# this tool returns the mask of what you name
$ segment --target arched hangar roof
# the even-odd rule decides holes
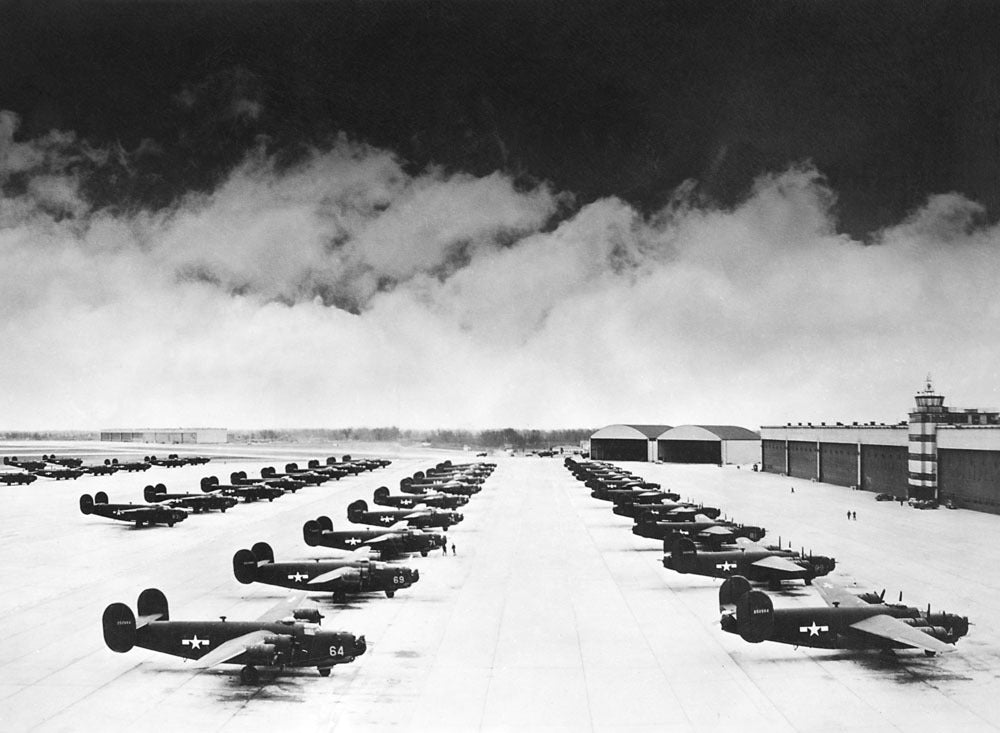
[[[600,429],[591,435],[591,439],[634,439],[654,440],[672,427],[668,425],[635,425],[617,424],[604,427]]]
[[[684,425],[670,428],[659,435],[658,440],[712,441],[747,440],[760,440],[760,434],[742,427],[723,425]]]

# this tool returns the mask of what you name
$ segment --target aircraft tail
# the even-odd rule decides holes
[[[690,538],[678,538],[673,543],[671,550],[671,569],[681,573],[686,573],[693,572],[696,568],[697,549],[695,544]]]
[[[285,473],[291,473],[297,471],[298,467],[297,463],[289,463],[285,465]]]
[[[215,476],[210,476],[201,478],[200,486],[202,491],[207,493],[216,490],[219,485],[219,479]]]
[[[232,472],[230,476],[230,483],[235,485],[239,483],[239,481],[247,479],[247,475],[245,471],[238,471],[236,472]]]
[[[144,500],[152,504],[158,501],[160,496],[166,493],[166,489],[165,485],[161,483],[154,486],[148,484],[144,489]]]
[[[125,603],[113,603],[105,609],[102,620],[104,639],[107,646],[115,652],[122,653],[129,651],[135,645],[136,635],[136,618],[132,611]]]
[[[720,610],[725,611],[730,611],[734,609],[739,599],[745,594],[751,591],[752,587],[749,581],[744,577],[740,575],[734,575],[725,580],[720,587],[719,594],[719,602]]]
[[[318,521],[314,520],[307,520],[303,526],[303,538],[307,545],[312,546],[316,546],[318,543],[318,538],[322,535],[322,530]]]
[[[384,505],[390,495],[389,488],[382,486],[374,490],[373,499],[374,503],[380,505]]]
[[[94,499],[94,504],[109,504],[109,498],[107,493],[103,491],[100,491],[95,494]]]
[[[274,563],[274,555],[273,550],[269,544],[265,542],[257,542],[252,546],[251,551],[253,554],[257,563]]]
[[[358,499],[349,504],[347,508],[347,518],[353,522],[360,518],[361,514],[368,511],[368,504],[362,499]]]
[[[774,627],[774,608],[770,597],[762,591],[752,590],[742,595],[737,601],[736,608],[737,631],[746,642],[759,643],[769,638]]]
[[[276,472],[275,468],[272,466],[268,466],[261,469],[261,478],[271,478],[275,476]]]
[[[92,496],[88,494],[80,495],[79,503],[80,509],[84,515],[88,515],[93,512],[94,500]]]
[[[243,584],[250,584],[256,579],[258,566],[256,557],[251,550],[244,549],[240,549],[233,555],[233,568],[236,579]]]
[[[333,531],[333,523],[329,516],[322,515],[316,520],[322,530],[327,531]]]
[[[169,612],[167,600],[163,592],[155,588],[149,588],[141,592],[137,601],[137,611],[140,621],[140,626],[149,621],[143,617],[156,616],[158,621],[165,621],[169,620]]]

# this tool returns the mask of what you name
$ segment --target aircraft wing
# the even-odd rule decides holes
[[[405,516],[406,520],[429,516],[433,513],[429,511],[426,508],[418,511],[412,511]]]
[[[852,607],[866,607],[870,605],[856,595],[846,589],[836,585],[827,580],[815,580],[814,585],[822,598],[829,606]]]
[[[358,573],[355,568],[348,566],[343,566],[319,575],[308,581],[308,585],[324,583],[335,580],[339,578],[344,577],[352,573]]]
[[[257,630],[225,642],[195,661],[196,667],[209,667],[229,661],[247,651],[250,647],[263,642],[266,638],[274,636],[273,632],[262,630]]]
[[[730,528],[719,525],[714,525],[699,532],[699,535],[711,536],[712,535],[732,535]]]
[[[305,593],[299,592],[291,595],[273,606],[254,621],[265,623],[280,621],[291,615],[291,612],[301,605],[305,597]]]
[[[130,521],[150,515],[152,507],[140,506],[136,506],[135,508],[114,510],[114,515],[118,518]]]
[[[371,544],[381,542],[391,541],[395,540],[397,536],[390,533],[379,535],[369,540],[367,540],[365,544]],[[405,522],[401,524],[405,524]]]
[[[803,568],[784,557],[776,556],[768,556],[752,563],[753,566],[764,568],[777,573],[789,575],[789,577],[802,575],[804,572]]]
[[[406,520],[402,520],[390,525],[387,529],[390,531],[400,531],[404,530],[409,529],[409,525]]]
[[[956,651],[955,646],[947,644],[891,616],[880,614],[862,620],[851,625],[852,628],[905,645],[933,652],[946,653]]]

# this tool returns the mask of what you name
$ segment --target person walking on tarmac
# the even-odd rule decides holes
[[[454,543],[453,542],[451,547],[452,549],[452,555],[455,556],[456,554],[456,548]]]

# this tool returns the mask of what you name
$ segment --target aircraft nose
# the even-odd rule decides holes
[[[412,582],[417,582],[419,579],[419,570],[417,569],[413,569],[412,572]]]
[[[366,639],[364,635],[355,638],[355,656],[359,656],[365,653],[367,649]]]
[[[664,555],[663,560],[663,567],[667,569],[672,569],[672,556],[668,555]]]

